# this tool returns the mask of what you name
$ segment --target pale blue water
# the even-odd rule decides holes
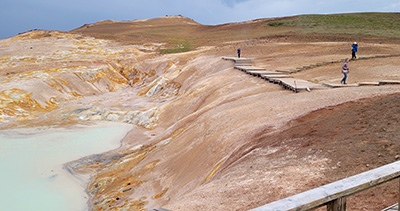
[[[125,124],[103,124],[101,125],[86,127],[88,126],[72,129],[48,129],[44,131],[31,133],[25,130],[16,130],[0,131],[0,210],[13,211],[77,211],[86,210],[87,196],[84,192],[84,185],[62,168],[62,164],[92,154],[108,151],[120,147],[120,141],[133,126]]]

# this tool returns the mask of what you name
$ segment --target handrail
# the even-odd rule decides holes
[[[346,210],[346,197],[371,188],[380,184],[385,183],[397,178],[400,178],[400,161],[398,161],[393,163],[350,177],[310,190],[302,193],[267,204],[257,208],[252,209],[249,211],[298,211],[315,209],[326,205],[328,211],[342,211]],[[399,201],[400,203],[400,196]]]

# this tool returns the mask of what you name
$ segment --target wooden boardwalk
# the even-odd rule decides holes
[[[292,78],[293,76],[285,73],[272,71],[268,71],[264,68],[256,67],[252,65],[251,59],[242,58],[226,57],[222,58],[226,60],[230,60],[235,62],[234,68],[242,71],[246,73],[254,76],[259,77],[269,82],[280,85],[285,89],[290,90],[295,92],[304,91],[302,90],[310,91],[314,89],[318,89],[329,88],[324,86],[320,84],[316,84],[305,80]]]
[[[221,59],[234,61],[234,69],[242,71],[250,75],[261,78],[271,83],[277,84],[281,86],[285,89],[295,92],[305,91],[303,90],[309,91],[317,89],[340,88],[349,87],[370,86],[393,85],[400,85],[400,80],[384,80],[376,82],[362,82],[351,84],[337,84],[331,83],[317,84],[306,80],[294,78],[290,73],[298,72],[302,70],[320,66],[327,64],[331,64],[331,62],[320,63],[291,71],[269,71],[264,68],[257,67],[252,65],[252,60],[248,58],[224,57]],[[382,58],[377,56],[378,57],[370,57],[373,58]]]

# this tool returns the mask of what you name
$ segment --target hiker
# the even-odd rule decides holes
[[[354,42],[352,46],[352,59],[356,59],[356,53],[358,50],[358,46],[357,42]]]
[[[343,80],[342,78],[341,83],[346,84],[347,75],[349,72],[349,60],[350,59],[346,58],[342,66],[342,72],[344,75]]]
[[[241,48],[237,49],[238,58],[240,58],[241,53],[241,49],[239,49]]]

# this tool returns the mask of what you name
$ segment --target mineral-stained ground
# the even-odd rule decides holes
[[[312,33],[307,38],[288,33],[284,36],[273,35],[254,39],[227,39],[217,43],[213,42],[183,53],[159,54],[164,43],[150,42],[140,44],[128,42],[126,36],[121,40],[110,39],[96,30],[95,25],[84,26],[92,29],[98,37],[77,32],[31,31],[0,41],[0,129],[23,127],[64,127],[101,121],[125,122],[137,126],[123,138],[121,148],[102,154],[89,156],[65,165],[73,174],[91,174],[87,189],[90,210],[142,210],[161,207],[173,210],[246,210],[396,161],[400,158],[400,109],[400,86],[392,85],[350,87],[307,91],[294,93],[233,68],[233,62],[222,60],[222,56],[235,56],[236,48],[241,48],[244,57],[252,58],[254,65],[269,70],[290,70],[313,64],[338,60],[349,57],[353,37],[348,35],[318,36]],[[351,61],[348,83],[400,80],[400,58],[395,56]],[[378,210],[396,202],[398,185],[395,181],[349,198],[347,203],[350,210]],[[359,56],[391,55],[400,53],[400,40],[366,36],[361,38]],[[316,67],[292,74],[294,77],[321,84],[341,81],[340,62]],[[192,27],[197,25],[182,17],[172,17],[167,20],[183,21]],[[99,26],[113,23],[101,22]],[[245,25],[232,25],[237,28]]]

